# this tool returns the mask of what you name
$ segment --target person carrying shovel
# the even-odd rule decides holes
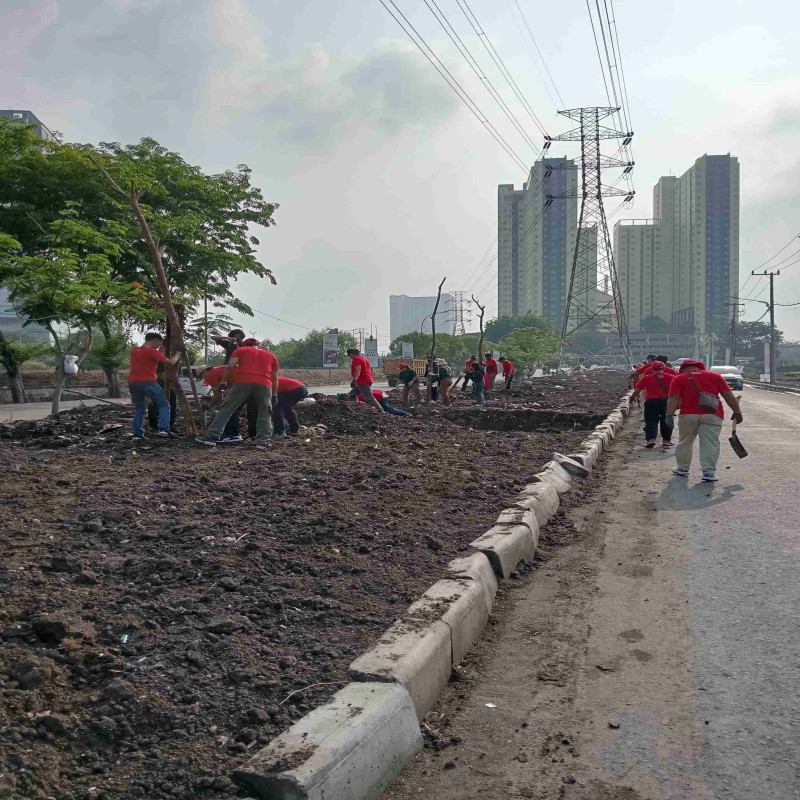
[[[722,376],[706,370],[703,362],[688,359],[681,364],[678,376],[671,380],[666,415],[668,422],[679,408],[679,441],[676,451],[676,464],[672,471],[677,476],[688,477],[692,459],[692,449],[695,438],[699,438],[700,460],[703,481],[717,482],[716,468],[720,450],[719,439],[724,417],[720,395],[731,409],[736,423],[742,423],[743,417],[737,399]]]

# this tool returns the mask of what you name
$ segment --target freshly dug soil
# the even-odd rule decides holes
[[[186,439],[130,441],[131,410],[103,406],[65,412],[55,418],[0,427],[0,548],[0,738],[3,742],[0,795],[19,797],[98,800],[105,798],[193,798],[237,793],[227,774],[253,752],[343,685],[350,660],[370,646],[475,538],[487,529],[508,501],[556,451],[571,452],[586,433],[498,433],[455,426],[430,409],[423,419],[376,414],[362,405],[321,398],[317,404],[300,410],[304,425],[326,424],[258,450],[246,444],[207,449]]]

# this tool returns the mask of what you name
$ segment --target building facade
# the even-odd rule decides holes
[[[56,135],[41,122],[31,111],[27,110],[0,109],[0,118],[5,118],[17,121],[25,125],[32,125],[36,126],[34,133],[40,138],[50,141],[57,141]]]
[[[671,331],[677,333],[720,333],[726,329],[737,306],[729,304],[737,293],[739,264],[739,165],[738,158],[728,155],[703,155],[680,177],[662,177],[654,188],[653,198],[654,216],[652,220],[623,220],[614,228],[614,247],[621,288],[630,331]]]
[[[558,330],[562,324],[577,237],[577,194],[578,172],[574,161],[566,158],[549,158],[536,161],[522,189],[516,190],[512,184],[498,185],[498,316],[520,316],[534,314],[546,317]],[[557,197],[569,193],[569,198]],[[548,202],[548,195],[556,197]]]
[[[429,296],[425,297],[401,295],[391,295],[390,299],[390,336],[392,341],[405,334],[417,332],[432,333],[431,318],[436,301],[436,296]],[[437,313],[437,332],[452,333],[455,309],[454,298],[452,294],[442,294]]]

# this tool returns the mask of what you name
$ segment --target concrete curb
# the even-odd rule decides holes
[[[422,738],[415,710],[407,692],[400,685],[381,683],[351,683],[335,694],[329,702],[307,714],[255,755],[233,774],[236,780],[259,797],[304,800],[327,798],[370,800],[377,798],[400,771],[407,760],[422,749]]]
[[[752,388],[773,392],[796,394],[800,394],[800,388],[792,387],[776,384],[774,385],[765,383],[745,381],[745,386]]]
[[[476,552],[448,563],[446,576],[431,586],[372,648],[350,664],[351,683],[335,695],[330,702],[306,715],[255,755],[234,774],[237,781],[265,800],[375,800],[402,768],[406,760],[421,749],[422,742],[417,721],[423,719],[445,689],[451,673],[479,637],[491,613],[499,579],[508,579],[520,562],[534,559],[540,528],[558,511],[561,495],[570,490],[572,482],[588,475],[624,424],[629,411],[628,392],[621,402],[583,442],[579,451],[567,457],[557,453],[518,495],[492,528],[469,544]]]

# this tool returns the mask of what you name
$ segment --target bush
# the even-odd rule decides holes
[[[31,360],[22,364],[21,369],[22,373],[41,371],[54,371],[54,367],[47,364],[41,361]]]

